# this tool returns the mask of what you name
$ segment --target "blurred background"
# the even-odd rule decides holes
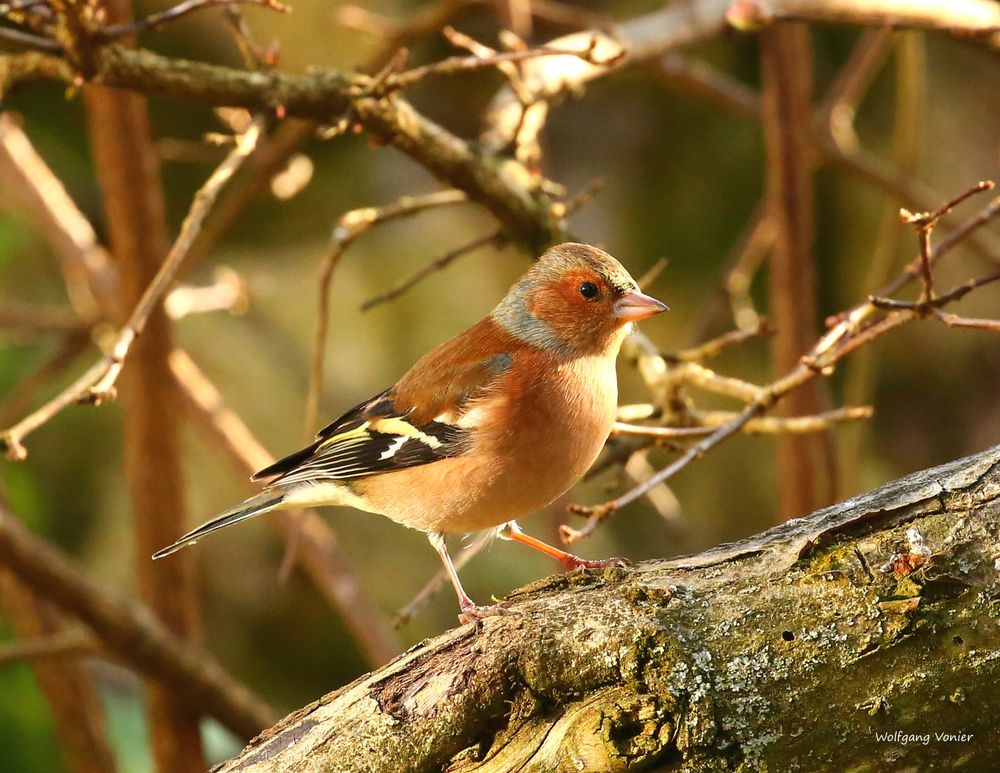
[[[605,187],[569,221],[575,237],[606,247],[638,277],[664,259],[668,261],[647,290],[672,308],[641,326],[664,351],[684,349],[735,327],[723,289],[725,273],[764,191],[764,140],[760,122],[699,96],[658,63],[618,71],[553,109],[542,139],[545,175],[575,193],[601,177]],[[352,133],[309,144],[210,251],[182,269],[182,285],[237,287],[228,309],[186,315],[175,323],[175,337],[272,454],[284,455],[301,445],[319,273],[336,219],[346,211],[442,188],[426,171],[397,151]],[[374,228],[347,251],[334,276],[321,424],[389,385],[425,351],[487,314],[532,257],[515,247],[479,249],[436,272],[397,299],[363,312],[359,306],[433,259],[496,227],[489,212],[464,204]],[[985,331],[954,330],[929,321],[904,326],[847,360],[828,381],[832,404],[871,404],[874,419],[833,429],[841,500],[898,476],[985,448],[1000,439],[1000,339]],[[285,541],[260,519],[205,540],[195,549],[204,646],[279,711],[291,710],[359,676],[374,665],[335,612],[299,571],[277,581]],[[854,124],[862,145],[944,199],[997,172],[1000,78],[992,52],[943,35],[903,32],[891,34]],[[3,487],[13,513],[79,561],[95,579],[134,594],[131,518],[124,480],[121,405],[70,408],[31,436],[26,462],[0,462]],[[716,448],[670,482],[678,506],[665,516],[643,498],[617,514],[576,548],[585,557],[667,558],[754,533],[778,520],[776,441],[772,436],[740,436]],[[815,251],[820,319],[860,301],[916,254],[916,238],[895,214],[905,201],[834,164],[817,171]],[[423,535],[359,511],[324,511],[378,615],[389,621],[439,568]],[[248,7],[245,18],[260,43],[279,42],[281,69],[300,73],[312,67],[365,68],[385,41],[357,25],[370,18],[323,0],[297,0],[289,16]],[[40,85],[20,90],[6,105],[103,239],[106,228],[80,99],[68,99],[61,85]],[[150,100],[172,233],[223,151],[200,140],[225,128],[211,109]],[[0,665],[0,770],[49,771],[61,768],[50,712],[28,664]],[[29,217],[0,192],[0,303],[66,305],[66,288],[48,243]],[[59,334],[0,328],[0,424],[7,427],[86,368],[98,350],[86,348],[55,378],[24,393],[23,383],[65,345]],[[251,489],[219,447],[185,425],[182,454],[190,526],[246,497]],[[429,79],[407,94],[420,110],[462,137],[476,137],[483,110],[504,79],[493,70]],[[140,681],[126,669],[93,660],[120,769],[151,770]],[[462,573],[467,590],[481,603],[555,571],[550,561],[518,546],[500,542],[479,554]],[[168,55],[242,66],[238,49],[212,10],[145,35],[143,45]],[[703,62],[754,90],[761,86],[758,38],[733,32],[684,51],[687,61]],[[856,28],[812,25],[816,96],[819,102],[864,33]],[[627,489],[621,470],[609,468],[521,526],[553,543],[567,502],[596,504]],[[763,384],[776,378],[766,337],[726,349],[710,366],[718,372]],[[456,602],[447,588],[397,634],[400,649],[455,625]],[[496,46],[499,3],[459,3],[449,23],[480,40]],[[964,244],[944,261],[937,278],[942,288],[987,272],[984,257]],[[630,19],[659,9],[655,2],[566,3],[587,18]],[[436,3],[383,1],[365,5],[366,12],[402,23]],[[210,720],[203,727],[209,757],[218,762],[242,746],[240,741]],[[430,34],[411,45],[411,65],[456,53],[440,35]],[[955,309],[969,316],[996,315],[998,291],[986,287]],[[632,366],[621,362],[622,403],[645,402],[649,396]],[[568,30],[551,20],[535,19],[530,42],[541,43]],[[758,312],[767,315],[767,271],[755,275],[750,295]],[[657,469],[674,457],[663,449],[647,457]],[[733,402],[709,397],[702,405],[738,409]],[[166,6],[142,1],[138,16]],[[14,636],[0,618],[0,641]]]

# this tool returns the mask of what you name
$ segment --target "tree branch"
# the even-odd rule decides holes
[[[22,440],[67,407],[82,401],[97,404],[114,395],[114,385],[120,374],[132,345],[143,331],[149,318],[172,281],[198,231],[218,192],[253,147],[260,132],[261,124],[256,122],[241,138],[236,147],[210,177],[196,195],[188,215],[174,244],[164,261],[134,307],[127,321],[118,334],[108,353],[69,386],[40,408],[0,434],[0,445],[12,459],[24,459],[27,453]]]
[[[229,675],[209,653],[179,638],[166,627],[146,605],[118,596],[115,592],[96,583],[58,550],[27,530],[0,499],[0,563],[9,568],[40,597],[49,600],[90,627],[106,649],[138,672],[155,679],[180,697],[184,703],[199,714],[213,717],[239,737],[249,738],[273,722],[274,711],[246,687]]]
[[[0,664],[13,658],[29,659],[37,681],[50,706],[60,752],[67,771],[74,773],[114,773],[116,767],[111,745],[108,738],[106,717],[95,678],[82,659],[63,658],[55,659],[53,655],[84,652],[88,641],[92,652],[94,640],[76,628],[68,626],[64,615],[50,604],[41,599],[12,573],[0,568],[0,606],[5,620],[22,639],[0,652]]]
[[[373,665],[385,663],[403,648],[369,596],[340,546],[336,533],[314,510],[277,512],[269,521],[290,540],[300,540],[296,558],[317,589],[341,616],[368,662]],[[243,421],[225,405],[219,392],[182,350],[175,350],[170,357],[171,371],[183,399],[183,405],[195,421],[197,429],[205,431],[225,451],[241,474],[248,476],[272,463],[274,459],[251,433]]]
[[[1000,640],[994,607],[999,584],[994,563],[1000,544],[1000,446],[989,451],[908,477],[867,494],[740,542],[693,556],[591,574],[554,576],[513,593],[508,606],[516,613],[456,629],[416,647],[392,663],[290,715],[218,769],[217,773],[311,769],[410,772],[580,769],[622,771],[653,765],[669,770],[825,768],[842,770],[868,760],[878,768],[889,755],[900,766],[922,764],[927,746],[877,740],[875,732],[966,732],[967,741],[939,746],[943,757],[988,769],[1000,715],[995,683],[1000,676]]]
[[[457,137],[421,115],[399,95],[382,98],[368,97],[366,89],[372,79],[362,75],[352,76],[329,70],[307,75],[293,75],[269,71],[247,71],[164,57],[145,50],[132,50],[113,44],[95,49],[90,64],[94,82],[156,96],[217,106],[235,106],[257,111],[270,111],[280,105],[285,114],[328,123],[348,114],[378,139],[394,145],[441,179],[466,192],[471,199],[489,207],[501,222],[533,246],[545,246],[560,238],[562,226],[550,212],[550,198],[537,188],[535,177],[518,163],[485,156],[475,145]],[[17,82],[37,78],[73,83],[77,76],[62,59],[31,52],[0,57],[0,90]]]

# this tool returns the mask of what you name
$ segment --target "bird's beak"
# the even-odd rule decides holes
[[[635,291],[625,295],[615,302],[613,313],[615,317],[631,322],[642,320],[667,310],[668,306],[658,300],[639,291]]]

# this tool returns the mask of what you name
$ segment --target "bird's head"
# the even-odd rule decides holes
[[[614,347],[614,353],[631,324],[666,310],[666,305],[640,291],[636,282],[616,259],[600,249],[580,243],[566,243],[548,249],[511,289],[492,314],[494,320],[515,336],[541,348],[573,354],[600,354]]]

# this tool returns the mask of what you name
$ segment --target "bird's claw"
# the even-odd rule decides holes
[[[575,557],[565,563],[570,571],[577,571],[601,569],[611,567],[622,568],[626,568],[631,565],[628,560],[621,558],[614,558],[595,560],[590,560]]]
[[[473,623],[479,624],[484,619],[488,617],[492,617],[514,615],[518,615],[519,613],[498,604],[483,606],[472,604],[462,605],[462,611],[457,617],[462,624]]]

